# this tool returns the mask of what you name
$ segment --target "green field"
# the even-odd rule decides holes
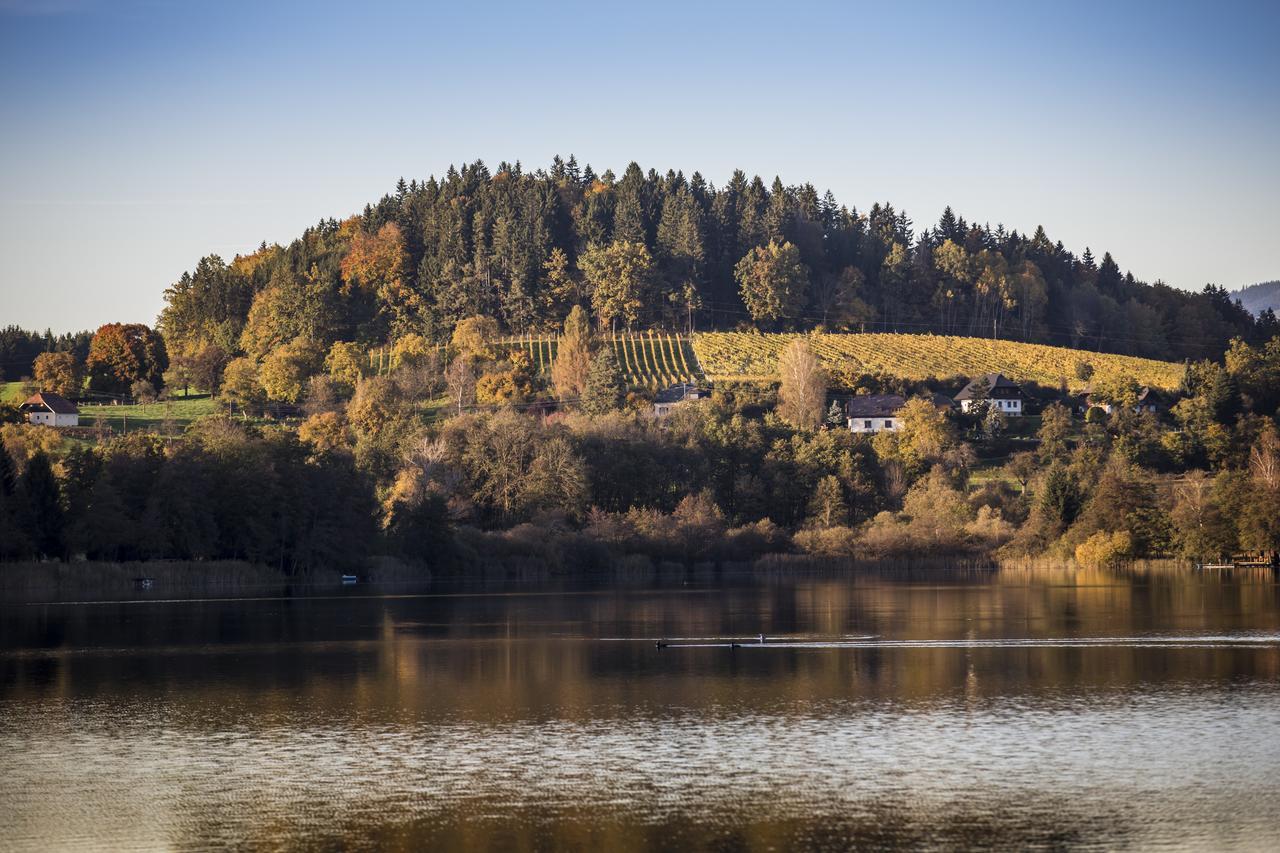
[[[167,421],[171,422],[174,430],[180,432],[197,419],[218,412],[218,405],[209,395],[193,395],[189,397],[177,397],[165,402],[129,405],[80,405],[80,425],[93,427],[101,417],[116,434],[138,430],[156,431],[161,429]]]
[[[0,383],[0,403],[18,403],[22,402],[22,382],[15,381],[11,382]]]

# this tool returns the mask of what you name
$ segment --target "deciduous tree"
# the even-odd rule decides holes
[[[591,289],[593,307],[602,325],[609,326],[620,320],[629,328],[638,320],[653,288],[654,264],[649,249],[641,242],[617,241],[607,246],[591,248],[579,257],[578,264]]]
[[[112,323],[100,327],[92,339],[86,364],[90,387],[94,390],[117,394],[126,394],[134,382],[142,379],[158,386],[169,363],[163,339],[146,325]]]
[[[820,426],[823,418],[826,395],[827,376],[807,341],[802,338],[794,341],[785,349],[779,361],[779,372],[781,379],[779,394],[778,414],[785,421],[798,429],[812,430]]]
[[[798,249],[789,242],[771,240],[768,245],[754,247],[735,265],[734,274],[739,284],[742,298],[753,319],[759,323],[773,323],[795,319],[800,315],[808,299],[809,269],[802,263]]]
[[[79,397],[82,381],[80,367],[73,353],[69,352],[46,352],[37,356],[34,362],[34,379],[41,388],[68,398]]]

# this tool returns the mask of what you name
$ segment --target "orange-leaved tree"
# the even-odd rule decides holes
[[[117,394],[126,394],[134,383],[142,380],[158,386],[168,365],[167,353],[162,337],[146,325],[111,323],[100,327],[92,338],[86,364],[90,387],[94,390]]]

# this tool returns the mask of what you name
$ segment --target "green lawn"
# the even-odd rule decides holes
[[[10,403],[18,403],[22,402],[21,396],[21,391],[23,383],[18,381],[0,383],[0,402]]]
[[[172,421],[175,431],[182,431],[195,420],[216,413],[219,406],[209,395],[192,395],[188,397],[177,397],[165,402],[131,405],[80,405],[80,425],[93,426],[101,416],[115,433],[130,432],[141,429],[150,430],[159,430],[166,420]]]

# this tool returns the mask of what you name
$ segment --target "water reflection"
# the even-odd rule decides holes
[[[76,847],[320,846],[473,849],[844,849],[851,846],[1276,847],[1280,839],[1273,817],[1280,801],[1280,595],[1273,576],[987,574],[788,579],[725,578],[669,588],[460,591],[222,601],[2,606],[0,616],[0,823],[10,828],[2,846],[36,849]],[[757,636],[806,646],[654,648],[654,638]],[[853,646],[818,648],[814,641],[860,636]]]

